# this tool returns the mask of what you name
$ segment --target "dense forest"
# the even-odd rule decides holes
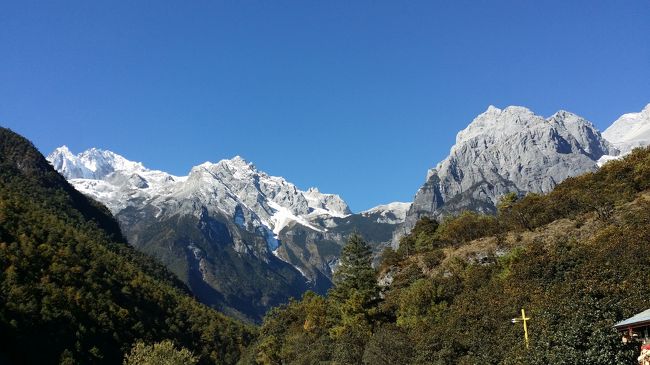
[[[243,358],[242,363],[273,364],[634,364],[638,355],[638,344],[623,344],[612,324],[650,307],[650,249],[650,149],[638,149],[622,160],[609,162],[597,172],[568,179],[547,195],[503,196],[496,217],[468,212],[437,222],[426,218],[419,221],[410,234],[402,238],[398,250],[385,250],[379,270],[372,270],[369,246],[359,237],[353,236],[344,248],[333,288],[325,298],[308,292],[300,301],[293,301],[270,312],[261,327],[259,337]],[[524,307],[529,320],[530,347],[524,345],[522,324],[510,321],[519,314]]]
[[[79,193],[55,171],[29,141],[7,129],[0,129],[0,363],[35,364],[121,364],[126,354],[131,353],[129,363],[149,353],[146,346],[153,346],[168,358],[169,349],[175,349],[178,356],[203,364],[230,364],[238,362],[241,353],[255,336],[255,329],[230,319],[199,303],[191,297],[187,288],[161,265],[127,245],[117,224],[107,209]]]

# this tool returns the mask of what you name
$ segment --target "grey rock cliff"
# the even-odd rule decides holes
[[[544,193],[549,191],[566,178],[597,169],[597,160],[603,156],[617,153],[590,122],[570,112],[560,111],[548,118],[540,117],[524,107],[511,106],[502,110],[491,106],[472,121],[467,128],[458,133],[455,144],[451,149],[449,156],[428,172],[425,183],[417,192],[400,233],[408,232],[419,218],[426,215],[438,218],[446,214],[453,214],[465,210],[493,213],[501,196],[509,192],[524,194],[528,192]]]

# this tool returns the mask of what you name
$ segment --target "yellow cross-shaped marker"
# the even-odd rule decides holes
[[[521,312],[521,317],[515,318],[512,319],[512,323],[524,322],[523,323],[524,332],[525,344],[527,349],[529,348],[529,344],[527,326],[527,321],[531,319],[525,315],[525,311],[522,307]]]

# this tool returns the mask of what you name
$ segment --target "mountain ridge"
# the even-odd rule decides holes
[[[466,210],[494,213],[498,199],[511,191],[519,195],[547,192],[566,178],[598,169],[604,159],[618,158],[621,154],[589,121],[573,113],[561,110],[548,117],[539,116],[526,107],[510,106],[502,109],[491,105],[458,134],[448,156],[428,171],[425,184],[416,193],[413,203],[388,203],[354,214],[339,195],[322,193],[316,188],[301,190],[283,178],[267,174],[239,156],[217,162],[207,162],[193,167],[187,176],[177,176],[147,168],[112,152],[92,149],[73,155],[65,146],[58,149],[47,158],[80,190],[107,204],[136,246],[160,258],[186,282],[192,281],[192,268],[198,286],[203,287],[202,281],[212,281],[208,286],[219,288],[223,286],[218,280],[232,281],[226,272],[213,276],[223,259],[255,263],[261,267],[275,264],[278,271],[285,262],[295,272],[289,280],[296,289],[273,300],[277,303],[308,288],[323,293],[331,284],[331,277],[336,268],[340,248],[348,235],[354,232],[361,233],[378,253],[389,244],[396,246],[401,236],[408,233],[418,219],[426,215],[437,219]],[[199,236],[204,237],[202,246],[184,236],[178,237],[171,222],[180,222],[178,217],[187,217],[193,224],[183,223],[184,229],[200,232]],[[171,240],[155,243],[150,237],[160,237],[155,227],[162,224]],[[216,260],[214,247],[230,247],[235,251]],[[163,251],[164,245],[175,247],[173,256]],[[269,302],[254,310],[257,319]],[[101,162],[114,163],[106,168]],[[205,301],[218,304],[206,296]]]
[[[331,286],[331,277],[341,245],[350,232],[361,230],[378,246],[391,242],[391,228],[404,220],[392,213],[375,211],[371,214],[353,215],[345,201],[338,195],[321,193],[316,187],[303,191],[283,178],[267,174],[239,156],[217,162],[206,162],[191,168],[187,176],[175,176],[161,171],[149,170],[141,163],[131,161],[113,152],[94,148],[75,155],[62,146],[48,156],[49,161],[79,190],[106,204],[117,218],[132,244],[162,261],[197,293],[202,301],[236,317],[259,320],[266,309],[298,296],[308,289],[323,293]],[[244,291],[236,286],[238,282],[249,289]],[[258,268],[251,273],[246,267],[251,265]],[[382,228],[373,233],[375,224]]]

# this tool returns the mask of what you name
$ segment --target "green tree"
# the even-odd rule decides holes
[[[173,342],[169,340],[166,340],[152,345],[147,345],[142,342],[137,342],[132,348],[130,352],[125,356],[123,364],[126,365],[192,365],[197,363],[198,359],[193,355],[191,351],[181,347],[180,349],[176,348]]]
[[[409,234],[401,238],[399,243],[398,254],[402,256],[408,256],[416,253],[433,249],[440,248],[443,243],[439,241],[438,236],[435,234],[440,224],[435,220],[425,216],[419,219]]]
[[[533,193],[529,193],[523,198],[513,203],[509,203],[503,200],[499,205],[499,216],[501,220],[511,228],[532,231],[537,227],[550,221],[547,206],[547,199],[542,195]],[[508,199],[507,195],[504,199]]]
[[[376,274],[371,265],[372,259],[372,253],[368,244],[358,234],[352,234],[348,240],[341,253],[339,265],[333,276],[334,285],[329,294],[335,315],[338,321],[330,330],[330,336],[334,342],[332,358],[335,364],[353,364],[360,363],[365,344],[372,333],[372,320],[379,295],[379,291],[376,281]]]
[[[352,234],[348,240],[341,253],[339,264],[333,276],[334,287],[329,291],[329,296],[336,301],[341,302],[345,301],[354,294],[361,297],[364,307],[372,303],[378,296],[378,287],[376,283],[376,273],[372,266],[372,252],[369,246],[361,236],[357,234]]]
[[[489,236],[497,233],[499,230],[497,219],[493,216],[485,215],[470,211],[463,211],[459,216],[446,218],[434,234],[439,241],[454,245],[459,245],[481,237]],[[442,247],[439,243],[437,247]]]
[[[391,247],[387,247],[382,251],[379,269],[380,272],[392,266],[399,264],[403,257]]]

